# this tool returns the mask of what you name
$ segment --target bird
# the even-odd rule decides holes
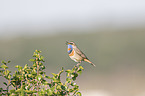
[[[76,62],[78,62],[77,66],[79,66],[83,60],[84,61],[85,61],[89,63],[95,67],[96,67],[95,64],[92,63],[83,52],[79,49],[75,43],[71,41],[71,42],[66,41],[66,45],[68,46],[67,51],[69,55],[70,58]]]

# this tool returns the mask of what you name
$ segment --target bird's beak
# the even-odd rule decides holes
[[[70,44],[68,43],[70,42],[66,41],[66,45]]]

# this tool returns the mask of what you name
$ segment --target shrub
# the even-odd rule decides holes
[[[63,67],[60,72],[56,74],[57,73],[52,73],[52,78],[51,76],[47,76],[44,70],[45,70],[45,66],[43,65],[44,61],[44,58],[41,54],[40,56],[41,51],[35,50],[34,54],[33,55],[34,59],[30,59],[31,62],[33,62],[33,64],[32,66],[28,66],[27,64],[23,67],[19,65],[15,66],[17,69],[14,74],[10,73],[12,72],[8,70],[8,66],[7,66],[10,61],[6,62],[5,61],[1,61],[2,64],[0,68],[0,76],[1,76],[6,79],[3,83],[6,87],[0,88],[0,93],[1,95],[12,96],[70,96],[74,95],[77,96],[81,96],[81,94],[79,91],[79,87],[75,82],[75,81],[78,76],[78,75],[82,73],[83,67],[81,66],[74,66],[74,68],[64,71]],[[66,74],[66,81],[63,83],[61,80],[61,74],[65,72]]]

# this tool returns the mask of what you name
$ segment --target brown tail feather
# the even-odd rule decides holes
[[[95,67],[96,67],[95,64],[93,64],[90,60],[86,59],[83,60],[89,63]]]

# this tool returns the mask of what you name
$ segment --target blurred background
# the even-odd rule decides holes
[[[49,76],[52,72],[56,73],[60,71],[63,66],[65,70],[73,68],[76,63],[69,58],[67,52],[67,47],[65,44],[66,41],[74,41],[78,46],[96,66],[96,68],[87,63],[83,62],[82,65],[84,69],[83,73],[79,76],[76,82],[80,86],[80,90],[84,96],[145,96],[145,17],[145,1],[141,0],[51,0],[22,0],[24,1],[16,0],[1,0],[0,3],[0,61],[3,60],[7,61],[10,60],[11,62],[8,66],[13,73],[16,69],[15,70],[14,66],[19,65],[24,66],[25,64],[32,65],[32,63],[28,60],[32,58],[33,53],[36,49],[42,51],[42,55],[45,57],[45,61],[46,71]],[[2,84],[3,78],[0,81],[0,86],[4,86]]]

